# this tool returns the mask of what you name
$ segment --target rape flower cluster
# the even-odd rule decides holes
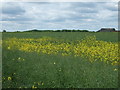
[[[82,57],[86,57],[92,62],[98,60],[102,61],[106,63],[112,63],[110,64],[114,65],[118,64],[120,59],[119,58],[118,51],[119,53],[118,44],[120,44],[120,43],[116,42],[109,42],[97,40],[95,36],[89,36],[81,40],[70,41],[68,40],[62,40],[49,37],[45,37],[37,39],[29,38],[11,38],[4,41],[3,42],[4,46],[2,47],[6,47],[9,50],[18,50],[28,52],[34,52],[48,54],[61,54],[63,56],[74,55],[75,57],[79,56]]]

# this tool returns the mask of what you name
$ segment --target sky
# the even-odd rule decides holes
[[[0,19],[0,24],[2,24],[2,27],[0,27],[0,30],[15,31],[23,31],[35,29],[46,30],[52,30],[71,29],[78,29],[83,30],[96,31],[104,27],[105,28],[113,28],[118,29],[118,2],[2,2],[2,4],[0,7],[1,10],[0,15],[2,15],[2,17]]]

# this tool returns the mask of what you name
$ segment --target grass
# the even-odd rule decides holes
[[[91,35],[91,36],[95,35],[96,36],[98,40],[109,41],[114,42],[118,42],[118,33],[116,32],[36,32],[38,33],[34,32],[29,32],[23,33],[25,32],[17,33],[13,33],[9,32],[11,33],[3,33],[3,39],[15,37],[20,38],[35,38],[46,37],[44,36],[49,37],[51,37],[61,39],[77,40],[83,39],[85,36]]]
[[[118,67],[117,66],[113,66],[109,64],[104,64],[106,63],[98,61],[92,63],[87,60],[87,58],[85,58],[69,56],[53,55],[48,55],[39,53],[31,52],[24,52],[16,50],[9,50],[5,48],[2,48],[2,56],[3,62],[2,60],[3,76],[3,88],[52,88],[118,88],[118,71],[114,70]],[[47,37],[54,37],[59,39],[63,39],[67,40],[68,39],[72,41],[75,40],[79,40],[83,38],[87,35],[94,35],[96,36],[98,40],[117,42],[118,38],[118,33],[115,32],[111,33],[88,33],[78,32],[80,33],[63,32],[57,33],[59,32],[50,32],[52,33],[45,32],[41,32],[39,33],[3,33],[3,40],[14,37],[21,38],[38,38],[46,36]],[[11,77],[11,80],[8,80],[8,77]]]

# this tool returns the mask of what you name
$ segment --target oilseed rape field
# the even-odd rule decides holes
[[[100,32],[95,33],[85,32],[78,32],[80,33],[74,32],[38,32],[40,33],[32,32],[25,32],[23,33],[3,33],[3,39],[1,43],[2,47],[2,87],[5,88],[118,88],[118,67],[120,64],[120,60],[118,52],[119,52],[119,46],[120,42],[118,42],[118,33],[116,32],[108,32],[104,33]]]

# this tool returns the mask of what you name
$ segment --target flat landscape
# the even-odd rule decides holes
[[[2,84],[3,88],[118,88],[118,67],[119,63],[118,52],[118,32],[11,32],[6,32],[2,34]]]

